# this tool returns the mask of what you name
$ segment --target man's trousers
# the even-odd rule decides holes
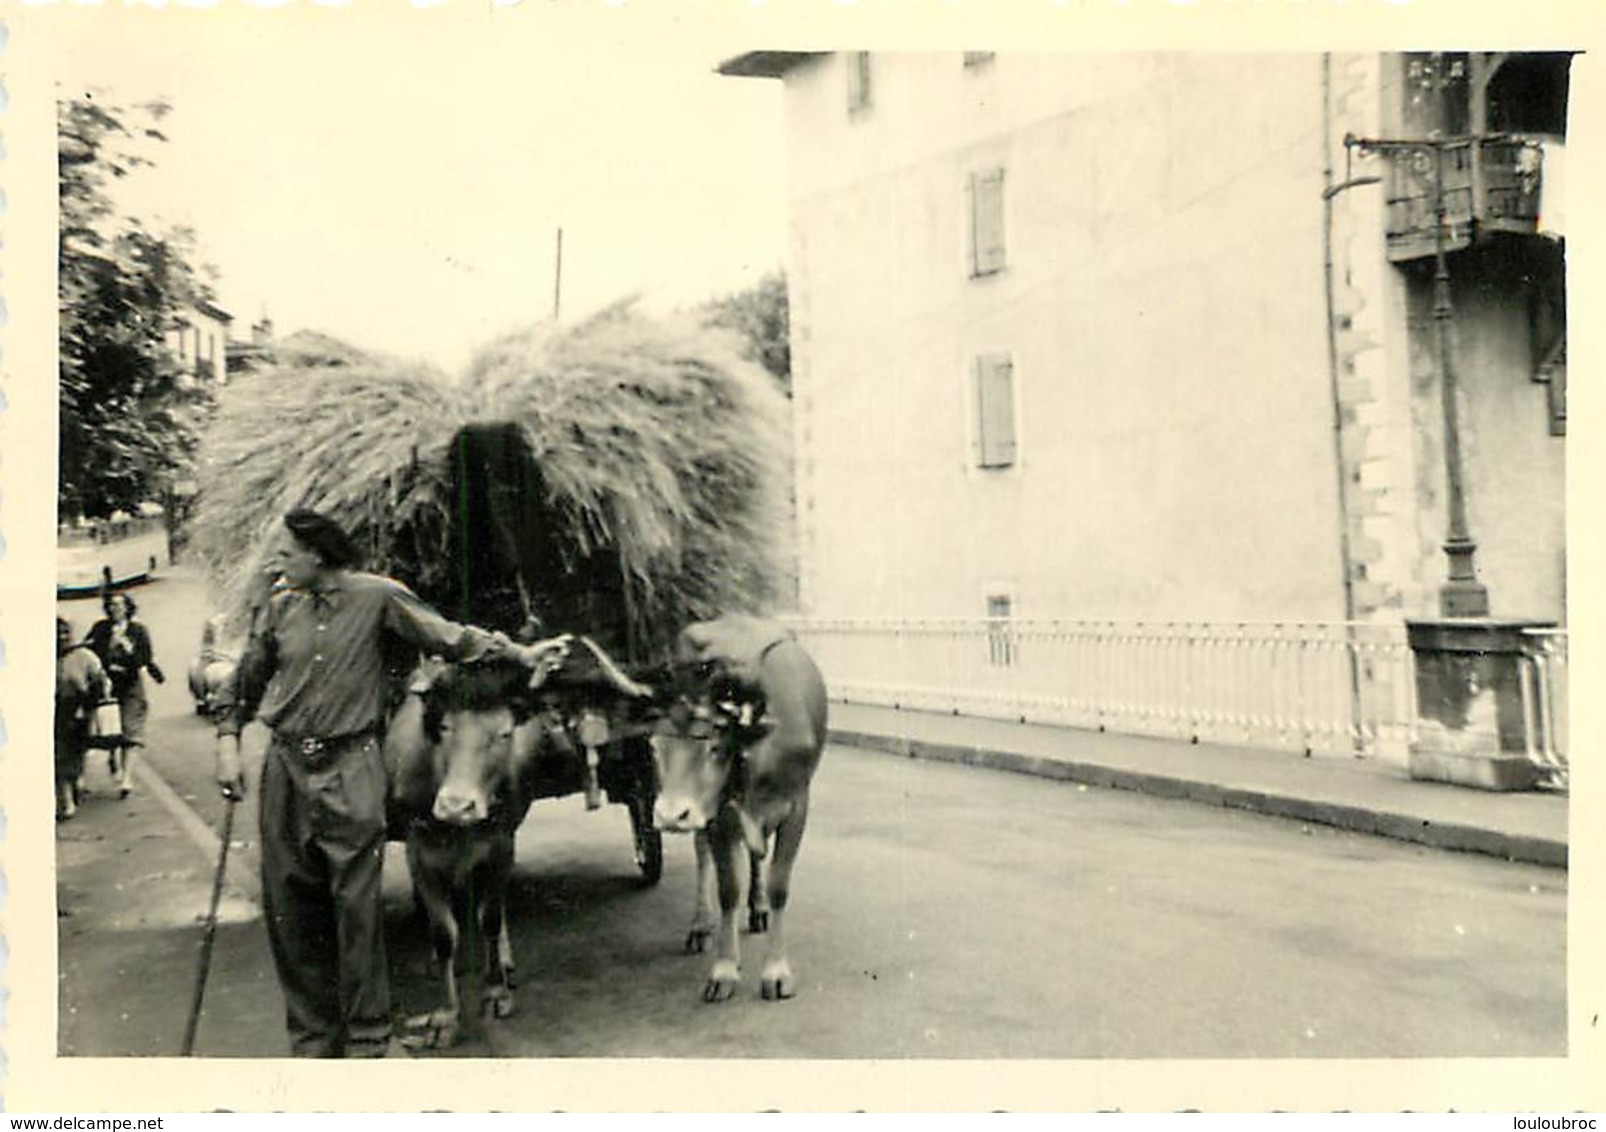
[[[390,997],[383,931],[381,876],[385,836],[386,779],[378,740],[372,734],[330,742],[311,757],[299,746],[275,734],[265,755],[260,798],[263,901],[271,948],[285,1000],[292,1054],[309,1057],[384,1056],[391,1036]]]

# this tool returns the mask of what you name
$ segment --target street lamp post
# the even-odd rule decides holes
[[[1434,264],[1432,309],[1434,358],[1440,385],[1448,531],[1442,547],[1448,559],[1447,579],[1440,588],[1440,617],[1405,620],[1413,661],[1418,727],[1410,747],[1408,772],[1412,778],[1453,783],[1492,790],[1522,790],[1534,788],[1542,774],[1528,754],[1523,666],[1529,647],[1526,630],[1539,624],[1530,620],[1491,619],[1487,588],[1477,579],[1474,544],[1469,528],[1461,443],[1458,379],[1454,349],[1454,314],[1448,261],[1450,237],[1446,167],[1453,153],[1468,152],[1474,195],[1481,183],[1484,134],[1481,113],[1472,105],[1469,136],[1447,137],[1438,132],[1412,139],[1345,139],[1346,147],[1389,154],[1411,164],[1411,172],[1431,194]],[[1436,56],[1429,72],[1430,85],[1446,89],[1442,57]],[[1475,215],[1484,203],[1474,198],[1470,212]]]
[[[1461,451],[1458,386],[1453,351],[1453,309],[1446,242],[1448,224],[1444,169],[1445,152],[1448,145],[1477,144],[1475,139],[1448,139],[1438,138],[1403,140],[1347,138],[1344,143],[1362,151],[1404,153],[1412,155],[1418,173],[1426,163],[1431,169],[1430,188],[1433,202],[1435,271],[1432,315],[1435,329],[1435,360],[1439,375],[1443,423],[1448,532],[1443,547],[1448,560],[1447,580],[1440,588],[1440,611],[1447,618],[1488,617],[1490,607],[1487,587],[1477,578],[1474,558],[1476,549],[1468,521]]]
[[[1435,273],[1433,313],[1437,359],[1440,372],[1448,510],[1448,532],[1443,548],[1448,558],[1448,577],[1440,592],[1441,612],[1446,617],[1487,617],[1490,608],[1487,588],[1477,579],[1474,562],[1476,546],[1469,529],[1463,480],[1459,420],[1459,392],[1453,352],[1453,311],[1445,241],[1447,216],[1444,186],[1444,143],[1434,144],[1435,250]]]

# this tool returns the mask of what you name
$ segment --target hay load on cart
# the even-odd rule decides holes
[[[481,350],[458,381],[427,367],[380,360],[338,367],[297,366],[268,369],[225,387],[203,443],[191,544],[217,588],[218,604],[238,634],[269,591],[268,552],[283,514],[296,507],[312,507],[339,519],[365,554],[367,567],[402,580],[447,616],[505,632],[582,633],[629,666],[661,662],[683,624],[731,610],[762,612],[783,601],[790,583],[787,409],[783,393],[763,370],[742,358],[734,339],[693,323],[652,319],[624,304],[571,327],[542,326],[504,337]],[[603,737],[601,777],[610,796],[638,791],[636,758]],[[608,728],[581,702],[563,705],[592,740]],[[561,775],[547,793],[567,792]]]

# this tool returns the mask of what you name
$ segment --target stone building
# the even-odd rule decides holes
[[[1492,615],[1565,623],[1565,277],[1561,193],[1569,54],[1075,54],[750,52],[722,63],[723,74],[783,81],[790,206],[789,263],[802,618],[842,629],[835,644],[858,684],[890,697],[939,682],[877,661],[870,622],[981,621],[993,639],[970,686],[1030,660],[1024,644],[998,651],[1000,626],[1173,624],[1216,635],[1249,625],[1346,626],[1341,652],[1365,626],[1402,632],[1405,619],[1440,615],[1456,562],[1485,588]],[[1350,649],[1350,663],[1331,669],[1354,707],[1381,678]],[[1075,700],[1076,688],[1036,688],[1008,707]],[[1440,263],[1449,275],[1450,315],[1436,317]],[[1455,403],[1457,435],[1446,438],[1445,390]]]

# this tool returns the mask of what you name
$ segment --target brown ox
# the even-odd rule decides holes
[[[392,838],[403,839],[416,897],[428,919],[435,953],[444,973],[446,1004],[409,1022],[425,1031],[410,1042],[449,1046],[455,1039],[462,1017],[455,967],[464,934],[483,959],[485,1011],[504,1018],[514,1010],[511,975],[515,965],[505,917],[505,894],[514,859],[514,837],[533,800],[529,779],[536,760],[566,742],[562,727],[535,711],[529,670],[513,661],[441,666],[432,676],[424,671],[390,722],[384,751],[392,785],[387,811]]]
[[[451,1045],[462,1022],[455,968],[465,934],[478,947],[484,968],[484,1009],[498,1019],[512,1014],[514,958],[507,928],[506,891],[514,860],[515,834],[534,801],[570,781],[585,762],[570,736],[563,705],[636,702],[649,690],[630,681],[599,646],[585,637],[574,637],[560,666],[533,687],[529,669],[512,662],[448,665],[435,661],[415,675],[410,692],[388,725],[384,755],[391,782],[387,816],[392,839],[404,840],[416,897],[428,919],[435,953],[444,971],[446,1004],[409,1022],[421,1032],[411,1044]]]
[[[765,1000],[793,997],[797,987],[786,952],[785,921],[791,874],[806,826],[810,784],[826,741],[826,690],[818,667],[788,630],[772,622],[746,616],[730,615],[686,627],[677,641],[677,660],[699,672],[701,679],[677,688],[652,740],[661,788],[654,815],[660,829],[697,834],[698,908],[688,940],[689,949],[700,950],[712,920],[713,890],[717,889],[719,916],[714,963],[704,987],[704,1001],[715,1002],[733,997],[741,981],[737,915],[746,882],[753,895],[749,914],[754,931],[768,926],[769,944],[759,986]],[[756,864],[768,856],[773,838],[773,857],[768,868],[743,869],[745,856]]]

